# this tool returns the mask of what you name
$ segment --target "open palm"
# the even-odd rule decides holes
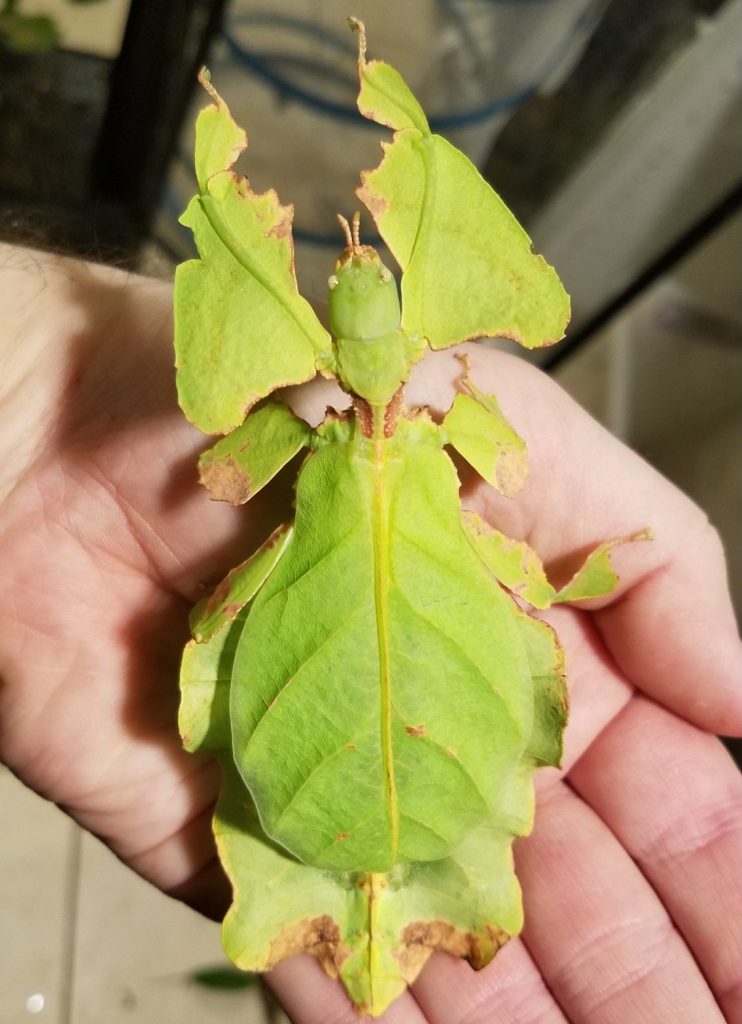
[[[434,957],[417,984],[388,1011],[383,1020],[411,1022],[609,1022],[670,1020],[691,1023],[740,1020],[738,892],[741,781],[714,733],[740,729],[739,650],[717,539],[698,509],[579,410],[551,381],[516,359],[471,346],[473,374],[482,388],[496,393],[529,445],[532,479],[519,499],[505,500],[472,479],[464,479],[464,499],[511,536],[528,539],[559,578],[597,541],[651,527],[655,540],[622,549],[618,557],[623,584],[617,594],[584,609],[561,608],[549,613],[567,651],[572,705],[564,773],[541,773],[536,831],[515,850],[526,904],[527,931],[480,974],[442,955]],[[168,290],[159,284],[27,253],[1,249],[4,379],[0,380],[0,470],[5,497],[0,508],[0,673],[0,756],[27,784],[58,803],[151,882],[213,916],[222,915],[230,896],[214,854],[209,822],[219,780],[213,763],[181,752],[176,726],[178,665],[190,606],[288,514],[290,475],[239,512],[211,502],[195,482],[195,455],[204,442],[178,412],[173,383]],[[353,1019],[346,998],[309,958],[292,958],[274,970],[271,981],[295,1019],[305,1024]],[[409,388],[410,402],[446,406],[457,370],[449,353],[427,362]],[[295,395],[297,412],[320,415],[327,393],[309,387]]]

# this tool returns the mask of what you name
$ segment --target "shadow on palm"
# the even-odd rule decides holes
[[[49,389],[45,418],[28,425],[35,434],[34,458],[3,506],[2,558],[10,577],[2,599],[2,614],[11,624],[4,660],[2,702],[6,727],[3,755],[31,786],[60,805],[109,844],[126,861],[161,886],[188,895],[188,882],[213,856],[209,817],[218,782],[211,763],[182,753],[176,727],[178,664],[188,633],[188,608],[268,534],[290,504],[290,472],[246,513],[210,503],[197,483],[196,458],[204,439],[185,422],[177,406],[170,340],[169,291],[158,284],[63,264],[65,300],[74,312],[75,330],[68,333],[64,353],[48,347],[25,386]]]

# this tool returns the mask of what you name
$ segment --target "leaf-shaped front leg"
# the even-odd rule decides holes
[[[558,590],[548,580],[541,560],[535,551],[523,541],[512,540],[488,524],[472,511],[463,511],[463,521],[466,534],[485,565],[504,586],[536,608],[545,609],[556,603],[572,602],[608,595],[620,582],[611,562],[612,552],[617,546],[634,541],[649,539],[651,534],[645,530],[627,537],[614,539],[598,546],[566,585]]]
[[[540,256],[533,253],[528,235],[467,157],[440,136],[432,134],[416,100],[397,71],[381,61],[366,62],[362,26],[355,24],[361,33],[359,109],[364,116],[397,130],[392,144],[382,144],[386,155],[378,169],[362,174],[362,186],[356,192],[371,213],[384,240],[402,269],[402,328],[425,336],[433,349],[442,349],[464,340],[487,336],[507,337],[528,348],[550,345],[563,337],[570,312],[569,300],[554,269]]]
[[[224,103],[204,76],[201,80],[215,102],[200,112],[196,127],[196,167],[199,190],[180,220],[193,230],[201,258],[179,265],[175,281],[175,339],[179,401],[187,417],[205,433],[225,433],[239,425],[251,406],[280,386],[298,383],[313,378],[317,367],[331,363],[331,340],[307,301],[299,295],[293,267],[292,206],[282,207],[274,190],[258,195],[252,191],[246,179],[237,177],[231,167],[248,142],[244,132],[236,125]]]

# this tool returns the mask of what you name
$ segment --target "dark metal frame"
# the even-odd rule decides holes
[[[121,50],[112,70],[109,99],[94,162],[92,188],[94,200],[125,210],[132,231],[131,244],[136,245],[144,238],[149,227],[186,108],[210,42],[221,21],[226,0],[132,0]]]

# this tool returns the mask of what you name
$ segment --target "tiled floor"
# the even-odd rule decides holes
[[[163,895],[129,871],[95,839],[79,830],[63,813],[22,786],[6,769],[0,769],[0,877],[2,889],[0,924],[0,1023],[26,1024],[35,1019],[46,1024],[159,1024],[177,1021],[187,1024],[267,1024],[265,998],[258,984],[233,988],[207,984],[199,978],[213,979],[214,971],[227,966],[220,947],[218,926]]]
[[[0,1020],[5,1024],[20,1024],[34,1017],[57,1024],[70,1019],[65,1014],[68,999],[69,967],[69,907],[72,891],[70,869],[79,840],[77,829],[64,814],[22,786],[7,769],[0,768],[0,878],[2,882],[2,910],[0,914]]]

